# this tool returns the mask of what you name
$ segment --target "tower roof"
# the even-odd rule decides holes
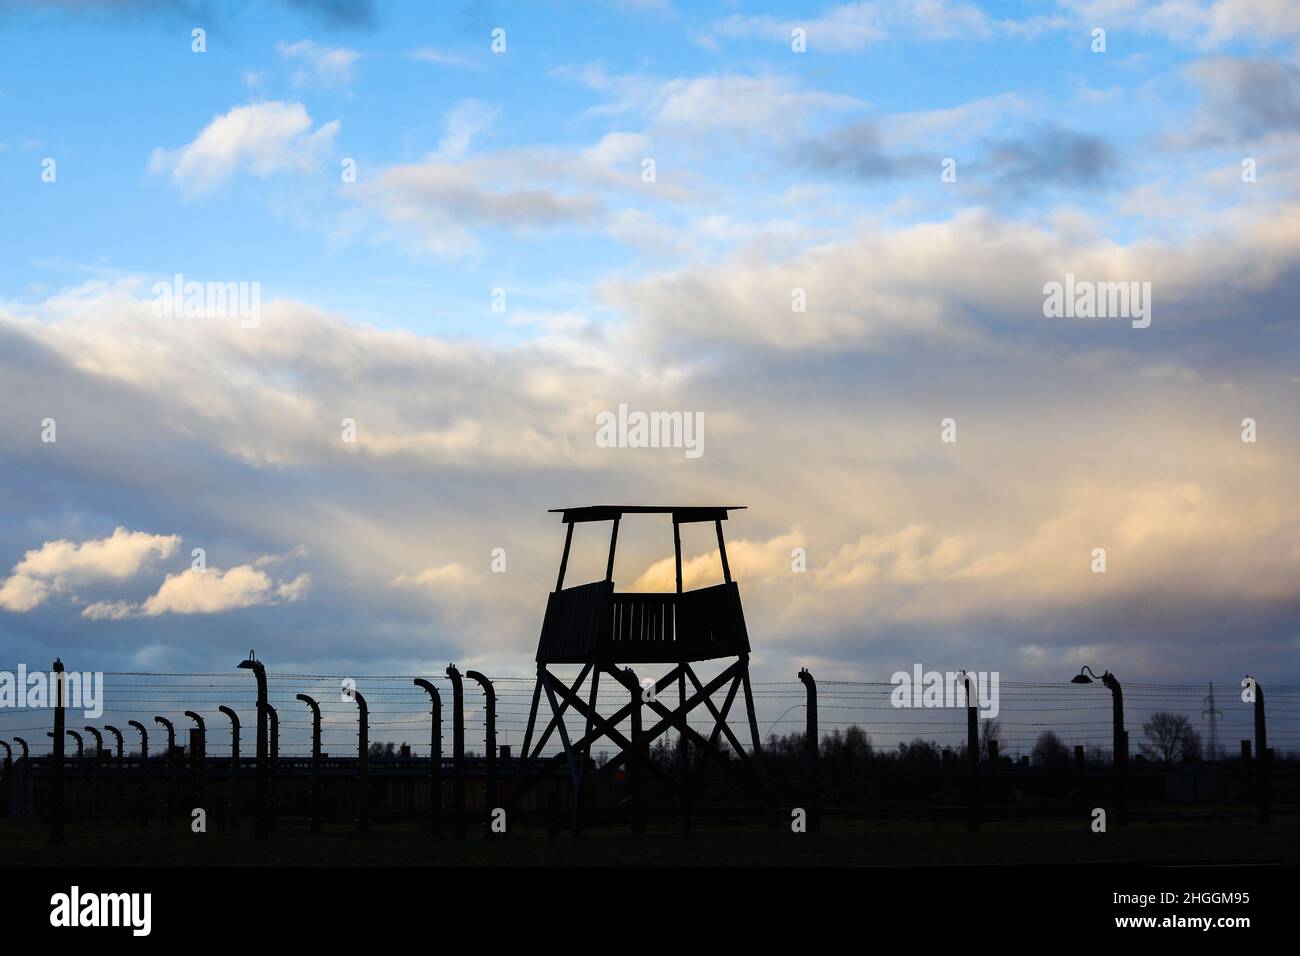
[[[691,506],[673,505],[663,506],[641,505],[594,505],[569,508],[550,509],[550,513],[561,513],[564,523],[609,520],[619,518],[624,514],[672,514],[674,522],[683,523],[726,520],[730,510],[743,510],[746,506]]]

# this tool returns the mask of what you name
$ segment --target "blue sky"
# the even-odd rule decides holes
[[[230,633],[284,667],[412,671],[455,659],[492,673],[526,673],[561,537],[548,508],[605,500],[748,503],[731,531],[760,672],[786,679],[805,663],[830,675],[876,680],[918,661],[1036,679],[1089,663],[1158,679],[1229,679],[1245,668],[1294,681],[1300,532],[1295,506],[1300,118],[1300,13],[1280,2],[760,3],[200,4],[141,2],[0,5],[0,418],[11,459],[0,508],[0,644],[13,659],[77,658],[80,667],[186,669],[228,665]],[[1042,289],[1065,276],[1153,284],[1153,324],[1045,318]],[[619,405],[703,414],[706,453],[596,446],[594,416]],[[259,284],[260,323],[152,315],[151,287],[177,273],[204,282]],[[623,582],[664,586],[664,540],[629,531]],[[687,544],[703,581],[712,544]],[[1104,578],[1088,569],[1095,546],[1112,557]],[[188,574],[196,546],[219,574]],[[506,575],[488,569],[492,547],[511,555]],[[791,549],[808,550],[808,573],[791,572]],[[937,439],[944,418],[958,421],[957,444]],[[1241,441],[1243,418],[1259,422],[1258,442]],[[45,418],[58,421],[57,443],[39,440]],[[806,29],[807,52],[791,51],[791,29]],[[356,443],[339,439],[344,417],[357,421]],[[807,312],[790,311],[792,289],[807,292]],[[206,29],[206,53],[192,52],[192,29]]]
[[[1179,72],[1205,51],[1154,33],[1112,28],[1104,56],[1091,52],[1089,31],[1048,25],[1050,4],[989,4],[981,22],[1019,25],[972,31],[958,18],[935,38],[943,13],[859,14],[857,20],[897,20],[887,39],[855,41],[815,22],[838,8],[623,4],[386,5],[369,16],[339,21],[296,5],[217,5],[211,14],[166,4],[129,4],[5,14],[0,90],[6,147],[0,154],[5,208],[26,227],[8,235],[0,281],[7,296],[20,299],[101,272],[264,276],[265,293],[349,311],[381,326],[510,340],[484,313],[491,287],[509,288],[520,308],[603,313],[590,289],[603,275],[654,261],[655,251],[610,239],[589,225],[520,233],[485,228],[475,253],[453,246],[441,255],[382,234],[338,175],[343,158],[356,159],[362,188],[382,171],[436,154],[457,109],[474,103],[486,117],[467,146],[475,156],[544,149],[582,151],[612,132],[646,136],[641,151],[657,159],[662,182],[701,190],[737,228],[729,248],[750,228],[773,217],[808,226],[775,199],[811,178],[798,161],[800,136],[985,103],[979,126],[959,123],[909,137],[905,154],[923,157],[894,175],[856,181],[848,170],[824,169],[813,180],[834,190],[844,212],[910,223],[952,208],[951,193],[933,174],[934,156],[985,163],[999,138],[1046,136],[1046,127],[1104,140],[1114,159],[1096,175],[1105,188],[1087,198],[1113,212],[1108,233],[1121,241],[1135,233],[1116,201],[1125,186],[1179,161],[1154,144],[1180,127],[1195,105],[1195,87]],[[197,195],[149,168],[153,151],[179,148],[232,108],[269,103],[302,104],[314,127],[339,123],[307,174],[232,175]],[[754,129],[746,142],[703,145],[688,122],[654,122],[659,85],[703,77],[764,80],[751,96],[780,92],[787,105],[760,115],[779,129]],[[812,51],[797,55],[760,26],[725,30],[732,21],[797,21],[812,21]],[[1023,215],[1041,215],[1069,193],[1069,184],[1047,183],[997,197]],[[624,210],[646,210],[671,230],[699,211],[643,192],[619,197]],[[352,58],[341,70],[315,75],[312,61],[333,50]],[[39,162],[50,155],[59,163],[58,189],[40,189]],[[491,29],[507,29],[507,53],[491,53]],[[208,30],[206,53],[191,51],[190,29]],[[1260,45],[1243,36],[1219,46],[1224,53]],[[312,54],[286,55],[283,48],[306,41],[317,46]],[[831,234],[853,224],[849,216],[817,225]],[[638,155],[620,159],[635,174]]]

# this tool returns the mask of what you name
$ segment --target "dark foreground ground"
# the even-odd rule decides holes
[[[13,866],[262,866],[266,865],[461,866],[705,865],[710,866],[865,866],[904,865],[1300,862],[1300,821],[1285,818],[1263,828],[1246,821],[1135,823],[1127,830],[1097,834],[1078,824],[1038,823],[986,823],[981,833],[970,834],[960,824],[827,820],[821,834],[797,834],[758,827],[699,826],[688,836],[677,827],[654,827],[638,838],[623,828],[592,828],[575,839],[566,834],[552,839],[543,830],[521,829],[493,842],[474,832],[462,843],[446,839],[435,841],[415,824],[374,825],[366,838],[336,827],[315,836],[299,825],[282,825],[266,844],[254,842],[250,820],[239,829],[193,834],[186,828],[69,826],[63,847],[50,847],[47,827],[28,821],[0,820],[0,865]]]

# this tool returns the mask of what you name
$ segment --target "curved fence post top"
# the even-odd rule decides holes
[[[302,701],[308,705],[316,719],[320,717],[319,703],[307,694],[297,693],[295,699]]]
[[[184,711],[184,715],[192,719],[195,723],[200,731],[204,731],[206,730],[204,719],[200,714],[190,710]]]
[[[96,728],[91,726],[85,726],[85,731],[94,737],[96,742],[97,750],[102,749],[103,743],[102,733]]]
[[[29,757],[29,747],[27,742],[22,738],[17,736],[13,738],[15,742],[19,744],[22,752],[22,759],[25,760]]]
[[[166,729],[168,736],[168,746],[169,752],[175,745],[175,732],[173,723],[168,718],[160,716],[155,716],[154,720]]]
[[[421,678],[417,678],[412,682],[423,689],[430,695],[433,706],[437,707],[441,706],[439,693],[436,687],[428,680]]]
[[[117,745],[117,757],[119,761],[122,759],[124,750],[124,741],[123,736],[120,730],[114,726],[110,725],[105,725],[105,730],[113,734]]]
[[[137,730],[141,737],[142,757],[146,755],[148,744],[148,735],[147,730],[143,723],[137,720],[129,720],[128,726]]]
[[[808,688],[815,688],[815,680],[811,672],[805,668],[801,668],[798,674],[799,680],[804,683]]]
[[[225,705],[221,705],[218,709],[221,713],[229,717],[232,722],[233,727],[237,730],[240,726],[240,721],[237,713],[231,708]]]

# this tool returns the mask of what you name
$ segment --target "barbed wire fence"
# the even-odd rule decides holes
[[[443,709],[448,712],[451,682],[445,675],[362,675],[267,672],[269,702],[279,713],[281,755],[310,755],[310,711],[295,695],[305,693],[320,702],[325,750],[342,755],[356,742],[357,706],[343,691],[343,681],[352,681],[369,703],[371,741],[408,744],[412,753],[428,757],[429,696],[412,682],[418,676],[447,688]],[[251,738],[256,721],[256,688],[251,678],[238,673],[103,672],[103,714],[83,723],[125,726],[132,718],[151,725],[156,715],[184,725],[187,709],[216,716],[218,706],[227,705],[239,715],[242,732]],[[981,725],[991,718],[1000,728],[998,739],[1005,755],[1030,754],[1041,733],[1051,729],[1065,745],[1109,746],[1111,735],[1111,696],[1102,686],[1001,680],[997,713],[980,712]],[[918,738],[945,746],[965,742],[965,706],[901,707],[891,701],[897,685],[886,682],[819,680],[819,727],[823,735],[856,727],[868,734],[875,749],[892,748]],[[1193,727],[1200,729],[1208,683],[1125,683],[1126,724],[1137,748],[1143,726],[1156,711],[1185,715]],[[753,683],[762,737],[804,732],[805,689],[799,681]],[[530,677],[494,677],[498,742],[508,746],[522,742],[535,680]],[[1300,686],[1269,685],[1268,692],[1269,741],[1281,755],[1300,751]],[[1210,754],[1202,732],[1203,759],[1233,756],[1235,741],[1253,738],[1253,709],[1240,700],[1236,683],[1215,681],[1222,710],[1217,723],[1223,754]],[[35,753],[48,752],[53,721],[50,708],[0,707],[0,739],[26,733]],[[467,750],[482,752],[485,702],[472,686],[466,689],[464,715]],[[714,726],[707,712],[699,707],[690,717],[690,726],[706,735]],[[84,712],[70,707],[67,728],[76,730]],[[567,716],[571,730],[584,723],[579,715]],[[544,754],[558,753],[559,739],[549,742]]]
[[[419,677],[441,688],[442,760],[452,763],[452,681],[445,675],[333,674],[266,671],[267,701],[277,714],[279,759],[290,761],[312,757],[313,714],[297,695],[306,694],[320,704],[320,750],[334,761],[358,758],[358,705],[345,688],[355,686],[368,702],[368,742],[378,745],[377,760],[399,754],[427,763],[430,755],[430,695],[414,683]],[[65,712],[65,730],[85,734],[135,723],[154,729],[158,716],[174,723],[181,746],[190,710],[206,717],[206,756],[209,761],[231,755],[232,725],[222,707],[237,715],[239,751],[244,761],[252,761],[257,739],[257,686],[249,673],[232,672],[104,672],[99,715],[70,706]],[[1000,756],[1020,765],[1050,732],[1064,749],[1079,748],[1091,764],[1110,762],[1114,728],[1111,693],[1100,684],[1000,680],[995,709],[983,707],[979,714],[980,737],[996,739]],[[903,754],[918,740],[936,752],[965,750],[969,732],[966,706],[900,707],[895,683],[824,679],[817,684],[817,733],[823,746],[852,733],[878,755]],[[1239,678],[1191,683],[1125,683],[1123,696],[1131,756],[1146,751],[1158,762],[1144,728],[1158,712],[1183,716],[1200,737],[1199,757],[1204,763],[1238,760],[1238,743],[1255,740],[1255,709],[1241,692]],[[806,688],[799,680],[755,682],[752,688],[763,746],[789,754],[801,746],[808,723]],[[536,681],[531,676],[495,677],[495,740],[504,759],[520,756]],[[1275,762],[1300,759],[1300,685],[1268,685],[1267,690],[1268,747]],[[0,707],[0,742],[25,741],[32,759],[53,754],[53,712],[52,708]],[[466,683],[463,703],[464,757],[482,758],[487,745],[486,698],[475,684]],[[716,730],[713,716],[701,706],[688,716],[690,728],[706,738]],[[1219,752],[1211,752],[1204,727],[1207,695],[1216,694],[1215,726]],[[607,737],[595,743],[587,754],[598,764],[619,747]],[[552,734],[543,745],[539,757],[558,760],[563,751],[561,734]],[[585,718],[571,710],[561,717],[572,739],[580,738]],[[128,732],[123,747],[128,765],[142,748],[135,734]],[[734,714],[728,722],[739,740],[749,740]],[[503,764],[501,771],[508,789],[512,767]],[[680,745],[680,732],[670,731],[667,739]],[[624,731],[630,721],[625,717],[615,725]],[[155,742],[151,751],[155,758],[163,748]]]

